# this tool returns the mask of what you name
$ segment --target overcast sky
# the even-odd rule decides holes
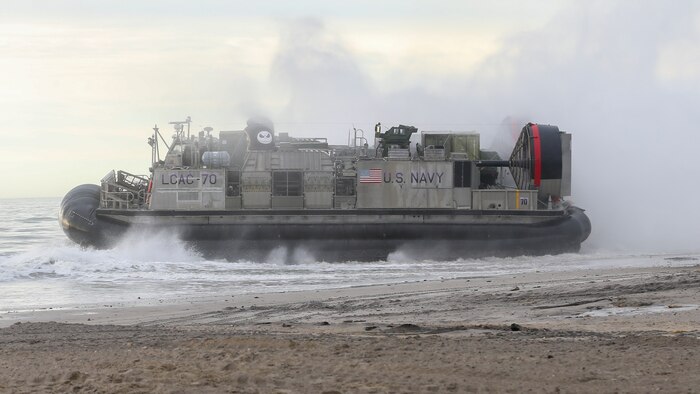
[[[642,224],[644,237],[652,237],[666,217],[675,217],[666,224],[685,232],[677,241],[681,247],[700,237],[696,228],[700,217],[695,209],[700,176],[698,124],[700,101],[700,8],[697,1],[386,1],[265,1],[67,0],[25,1],[3,0],[0,15],[0,118],[3,122],[0,150],[1,198],[61,196],[78,183],[97,183],[111,168],[146,174],[151,154],[146,141],[155,123],[168,131],[167,122],[192,116],[194,128],[242,129],[248,116],[263,114],[274,120],[277,130],[304,136],[324,136],[341,143],[353,125],[370,131],[374,123],[415,125],[422,129],[476,130],[492,136],[505,118],[556,124],[574,135],[574,198],[599,220],[617,214],[615,221],[635,219],[639,209],[654,209],[651,220]]]

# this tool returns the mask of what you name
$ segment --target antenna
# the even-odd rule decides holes
[[[148,143],[151,147],[151,160],[154,168],[156,163],[160,161],[160,157],[159,146],[160,140],[163,140],[163,142],[169,150],[170,148],[165,140],[160,133],[157,124],[151,129],[155,132],[147,139]]]
[[[353,128],[354,134],[352,147],[356,147],[357,143],[357,130],[353,124]]]
[[[184,126],[186,123],[187,127],[187,133],[186,138],[189,139],[190,137],[190,131],[191,117],[189,116],[188,115],[184,121],[176,121],[170,122],[168,123],[174,125],[174,128],[176,132],[176,136],[178,140],[185,136],[184,135]]]
[[[148,138],[148,143],[151,147],[152,149],[151,160],[152,164],[159,160],[158,149],[158,135],[157,137],[158,129],[157,124],[153,127],[154,132],[152,136]]]

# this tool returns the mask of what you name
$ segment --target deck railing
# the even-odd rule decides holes
[[[111,171],[101,179],[101,202],[100,207],[108,209],[142,209],[148,206],[149,196],[148,190],[149,178],[145,176],[138,175],[134,175],[124,171]]]

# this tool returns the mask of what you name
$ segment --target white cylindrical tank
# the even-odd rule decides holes
[[[230,164],[230,154],[226,151],[208,151],[203,153],[202,160],[202,164],[210,168],[215,168],[228,167]]]

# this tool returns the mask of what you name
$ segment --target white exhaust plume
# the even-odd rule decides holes
[[[439,74],[423,85],[449,86],[440,92],[414,87],[388,93],[379,91],[355,55],[318,20],[306,19],[290,24],[284,31],[272,69],[274,83],[281,83],[288,90],[289,100],[278,118],[283,122],[318,125],[313,131],[304,125],[304,133],[328,136],[339,142],[346,138],[344,125],[356,121],[366,128],[373,122],[413,124],[421,129],[459,129],[476,130],[482,133],[482,148],[488,148],[489,138],[509,115],[537,122],[554,124],[573,134],[573,202],[587,210],[593,224],[593,234],[583,249],[614,249],[662,252],[696,250],[700,213],[694,206],[700,191],[700,166],[694,160],[700,141],[699,126],[695,108],[700,101],[700,16],[696,3],[686,1],[670,4],[647,0],[645,3],[573,2],[541,29],[518,33],[503,40],[501,49],[483,61],[474,71],[441,84]]]

